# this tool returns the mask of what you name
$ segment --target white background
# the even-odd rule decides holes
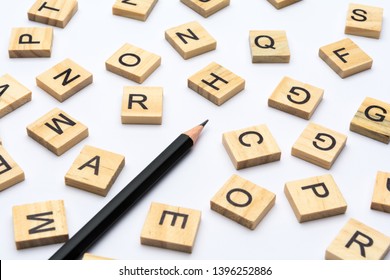
[[[386,8],[381,40],[344,35],[345,21],[349,0],[306,0],[278,11],[265,0],[232,0],[230,6],[205,19],[177,0],[160,0],[145,23],[112,15],[113,0],[97,1],[79,0],[79,10],[65,29],[54,28],[54,44],[51,58],[35,59],[8,59],[8,42],[12,27],[46,26],[27,20],[27,12],[34,1],[1,1],[0,34],[0,75],[8,73],[33,91],[33,100],[0,120],[0,136],[6,149],[26,173],[26,181],[0,193],[0,259],[47,259],[63,244],[58,244],[16,251],[13,237],[12,206],[58,199],[64,199],[70,237],[75,233],[180,133],[207,119],[211,119],[196,148],[145,197],[90,249],[90,253],[117,259],[180,259],[184,260],[207,259],[323,259],[326,248],[350,218],[354,218],[390,236],[389,214],[369,210],[376,173],[380,170],[389,172],[389,146],[349,131],[349,123],[365,97],[370,96],[389,103],[390,84],[388,77],[390,61],[389,48],[389,23],[386,16],[390,8],[390,1],[360,0],[359,3]],[[330,171],[321,168],[291,156],[291,147],[309,122],[268,107],[267,98],[285,75],[324,89],[324,99],[310,121],[348,135],[347,145]],[[120,112],[123,86],[136,84],[105,70],[105,61],[126,42],[162,56],[162,64],[142,85],[162,86],[164,90],[164,113],[162,126],[134,125],[121,125]],[[201,210],[202,219],[193,253],[189,254],[141,245],[138,239],[150,205],[152,201]],[[276,193],[276,205],[253,232],[209,209],[210,199],[232,174],[237,174]],[[285,182],[328,173],[333,175],[348,204],[347,214],[299,224],[283,192]],[[64,185],[64,176],[82,148],[86,144],[126,155],[126,165],[106,198]],[[258,124],[267,124],[282,150],[281,161],[238,171],[234,168],[222,144],[222,133]],[[25,127],[55,107],[60,108],[89,127],[90,136],[59,158],[27,136]],[[187,88],[187,78],[214,60],[246,80],[245,90],[219,107]],[[35,85],[35,77],[66,58],[70,58],[94,74],[94,83],[62,104]],[[340,40],[348,36],[374,59],[373,69],[342,80],[317,56],[320,47]],[[199,21],[218,42],[217,50],[185,61],[164,39],[164,30],[194,20]],[[286,30],[291,52],[290,64],[252,64],[249,47],[249,30]]]

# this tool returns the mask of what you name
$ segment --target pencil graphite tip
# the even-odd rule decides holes
[[[206,127],[205,126],[208,122],[209,121],[207,118],[207,120],[200,124],[200,126]]]

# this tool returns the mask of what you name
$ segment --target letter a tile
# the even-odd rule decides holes
[[[29,20],[50,25],[62,28],[65,28],[68,23],[77,11],[78,9],[78,4],[77,0],[37,0],[33,5],[28,12],[28,16]]]
[[[302,1],[300,0],[268,0],[268,2],[270,2],[275,8],[280,9],[288,6],[297,2]]]
[[[1,144],[1,140],[0,142],[0,191],[2,191],[8,188],[13,186],[18,183],[23,181],[25,178],[24,172],[23,171],[19,166],[10,156]]]
[[[51,57],[52,48],[53,40],[53,29],[50,27],[36,27],[32,28],[13,28],[12,31],[8,50],[10,58],[23,58],[46,57]]]
[[[115,15],[121,16],[138,20],[142,21],[146,21],[151,12],[158,1],[156,0],[117,0],[114,4],[112,9],[112,13]]]
[[[390,213],[390,173],[379,171],[377,174],[371,205],[371,209],[388,213]]]
[[[226,7],[230,5],[230,0],[211,0],[207,1],[193,0],[181,0],[181,2],[202,16],[206,18]]]

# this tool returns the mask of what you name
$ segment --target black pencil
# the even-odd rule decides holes
[[[157,157],[138,175],[121,191],[109,202],[83,227],[56,252],[49,260],[77,259],[91,246],[128,210],[144,195],[148,192],[159,179],[187,153],[197,140],[203,128],[208,121],[205,122],[182,134],[178,137]]]

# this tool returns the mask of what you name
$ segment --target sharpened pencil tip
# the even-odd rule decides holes
[[[207,120],[200,124],[200,126],[206,127],[205,126],[208,122],[210,120]]]

